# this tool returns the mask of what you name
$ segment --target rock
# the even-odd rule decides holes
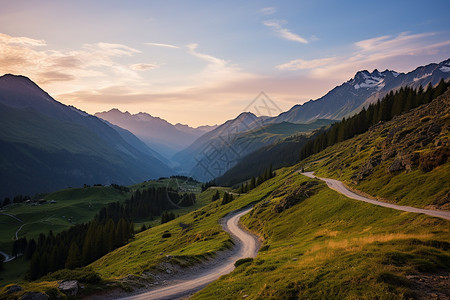
[[[296,190],[292,192],[287,195],[282,199],[280,201],[274,208],[275,213],[280,213],[285,210],[291,207],[309,197],[313,195],[315,191],[314,187],[319,183],[316,181],[306,181],[301,184],[299,189]]]
[[[402,165],[402,160],[400,158],[396,158],[389,168],[389,170],[388,168],[389,173],[393,173],[398,171],[406,169],[405,168],[403,164]]]
[[[22,287],[18,285],[12,285],[8,287],[7,288],[7,294],[13,293],[15,292],[22,291]]]
[[[441,126],[435,123],[433,123],[433,125],[432,123],[428,129],[428,133],[435,134],[437,135],[438,134],[441,132]]]
[[[19,299],[22,300],[47,300],[50,298],[45,294],[37,292],[27,292]]]
[[[59,285],[58,287],[60,291],[67,295],[74,296],[76,296],[78,292],[79,286],[78,281],[74,280],[69,280],[71,281],[62,281]]]

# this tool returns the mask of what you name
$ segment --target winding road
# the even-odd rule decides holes
[[[180,282],[172,285],[161,287],[151,291],[136,295],[127,297],[121,299],[127,300],[148,299],[177,299],[191,294],[202,289],[212,282],[216,280],[221,276],[229,273],[235,269],[234,264],[236,260],[249,257],[256,257],[259,247],[257,238],[239,227],[239,221],[241,217],[249,212],[253,208],[247,208],[247,209],[234,213],[230,213],[225,220],[224,229],[232,235],[237,248],[233,255],[229,257],[212,269],[207,270],[191,279]]]
[[[334,179],[324,178],[318,177],[313,175],[313,172],[304,172],[300,173],[308,177],[313,178],[317,178],[327,183],[328,187],[350,198],[357,200],[362,201],[376,205],[390,208],[402,211],[408,212],[419,213],[448,220],[450,220],[450,211],[444,211],[423,209],[407,206],[403,206],[375,200],[359,195],[355,193],[350,190],[340,181]]]

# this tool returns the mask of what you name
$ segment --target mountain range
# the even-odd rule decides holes
[[[408,86],[416,88],[420,86],[426,87],[429,84],[435,85],[442,79],[447,80],[450,76],[450,58],[438,64],[434,63],[419,67],[412,71],[407,73],[400,73],[390,70],[386,70],[381,72],[376,69],[372,72],[365,70],[357,72],[354,77],[341,85],[336,87],[322,97],[316,100],[311,100],[303,104],[294,106],[289,110],[267,121],[269,122],[278,123],[283,121],[297,123],[305,123],[317,119],[332,119],[339,120],[344,117],[349,116],[360,111],[363,107],[367,107],[370,103],[374,103],[392,90],[398,89],[402,86]]]
[[[396,90],[403,86],[407,86],[416,88],[420,86],[425,87],[429,84],[435,85],[442,79],[447,80],[450,76],[450,58],[438,64],[431,64],[419,67],[409,73],[400,73],[390,70],[381,72],[375,69],[372,73],[366,70],[357,72],[354,77],[341,85],[336,87],[319,99],[309,101],[301,105],[297,105],[275,117],[256,116],[247,112],[241,113],[237,118],[228,121],[198,139],[187,148],[175,154],[173,158],[181,167],[184,172],[201,180],[210,180],[220,176],[237,164],[251,161],[252,152],[260,150],[266,147],[273,155],[273,151],[282,151],[277,153],[285,153],[291,146],[286,147],[282,146],[271,147],[275,142],[279,143],[283,139],[295,133],[300,134],[305,134],[335,121],[352,115],[380,99],[392,90]],[[275,135],[271,135],[272,138],[264,138],[272,132],[274,126],[284,130]],[[259,151],[256,156],[260,158],[263,152]],[[299,124],[306,124],[301,128],[295,126]],[[232,176],[237,179],[240,176]],[[275,124],[284,124],[283,126]]]
[[[150,147],[158,152],[167,158],[169,158],[174,154],[187,147],[202,135],[218,126],[202,126],[195,128],[178,123],[174,125],[158,117],[154,117],[147,113],[130,114],[129,112],[122,112],[117,109],[111,109],[110,111],[97,113],[94,115],[100,118],[130,131]]]
[[[417,68],[409,73],[400,73],[390,70],[370,72],[366,70],[357,72],[353,78],[333,89],[321,98],[297,105],[275,117],[258,116],[246,111],[218,126],[203,126],[195,128],[180,124],[172,124],[160,118],[144,113],[132,114],[115,109],[92,116],[76,108],[62,104],[54,99],[29,79],[23,76],[7,75],[0,77],[0,158],[1,164],[0,175],[5,179],[0,184],[0,196],[50,191],[70,186],[99,183],[106,184],[110,183],[129,184],[153,178],[175,174],[187,175],[206,181],[219,177],[239,163],[241,170],[247,160],[248,169],[268,153],[272,156],[292,154],[285,160],[277,160],[281,165],[295,161],[295,147],[299,147],[316,130],[344,117],[354,114],[388,93],[403,86],[435,85],[441,79],[448,80],[450,76],[450,58],[438,64],[431,64]]]
[[[39,192],[47,192],[71,186],[79,186],[85,184],[109,184],[113,183],[128,184],[172,174],[172,170],[158,158],[158,154],[129,132],[121,128],[111,126],[104,121],[77,109],[56,101],[28,78],[9,74],[0,77],[0,159],[1,164],[0,175],[3,180],[0,183],[0,196],[12,196],[18,194],[31,194]]]

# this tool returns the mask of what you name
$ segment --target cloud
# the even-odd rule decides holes
[[[0,39],[3,43],[12,45],[33,46],[45,46],[46,42],[43,40],[38,40],[25,37],[14,37],[4,34],[0,33]]]
[[[48,71],[46,72],[42,72],[38,74],[42,79],[39,81],[43,84],[51,82],[60,81],[70,81],[75,79],[75,76],[61,72],[55,71]]]
[[[276,8],[272,7],[264,7],[266,8],[261,8],[258,12],[264,15],[271,15],[275,13],[276,12]]]
[[[292,41],[307,44],[308,42],[306,39],[292,32],[285,28],[283,28],[283,25],[287,23],[285,20],[267,20],[269,21],[264,21],[263,24],[268,27],[275,31],[281,38]]]
[[[203,54],[195,51],[198,47],[198,44],[194,43],[186,46],[188,49],[188,53],[190,53],[192,55],[213,65],[221,66],[225,66],[226,65],[226,61],[207,54]]]
[[[177,49],[180,47],[173,45],[169,44],[157,43],[143,43],[146,45],[151,46],[164,47],[169,48],[173,48]]]
[[[155,69],[159,67],[159,65],[155,64],[140,63],[138,64],[134,64],[130,66],[131,68],[131,69],[139,71],[150,70]]]
[[[141,51],[122,44],[115,44],[102,42],[93,44],[84,44],[79,50],[48,50],[46,42],[42,40],[37,40],[24,37],[15,37],[0,33],[0,73],[5,73],[22,74],[28,76],[39,84],[49,84],[53,82],[63,82],[80,80],[87,78],[97,77],[102,78],[111,77],[114,73],[122,81],[126,81],[142,79],[136,71],[127,66],[115,61],[115,57],[132,56],[141,53]]]
[[[104,56],[131,56],[138,53],[142,52],[138,50],[121,44],[115,44],[100,42],[101,43],[92,44],[88,44],[84,45],[84,48],[92,51],[99,52]]]
[[[277,69],[284,70],[295,70],[308,69],[312,69],[329,64],[330,63],[336,61],[336,57],[332,57],[328,58],[316,59],[308,60],[298,59],[290,61],[290,62],[276,66]]]
[[[416,65],[429,63],[429,55],[435,57],[437,53],[441,53],[442,57],[448,57],[450,40],[439,42],[433,41],[432,37],[437,33],[431,33],[411,34],[403,32],[395,36],[389,35],[385,35],[355,42],[349,47],[353,50],[348,51],[348,55],[310,60],[296,59],[280,65],[276,66],[277,69],[284,70],[310,70],[308,75],[317,78],[329,78],[345,80],[351,77],[358,71],[364,69],[383,69],[387,68],[399,71],[410,71],[410,67]]]

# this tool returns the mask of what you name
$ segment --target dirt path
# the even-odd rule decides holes
[[[239,223],[240,218],[249,212],[253,208],[247,208],[247,209],[234,213],[229,214],[224,221],[224,229],[232,235],[235,242],[235,249],[232,256],[218,262],[215,266],[211,265],[211,268],[205,270],[199,274],[191,274],[191,276],[184,276],[191,279],[186,279],[174,284],[158,288],[154,290],[140,294],[123,298],[122,299],[130,300],[143,299],[175,299],[184,297],[200,290],[210,283],[216,280],[221,276],[229,273],[234,270],[234,262],[239,259],[256,256],[259,248],[259,244],[255,236],[254,236],[240,228]]]
[[[0,215],[5,215],[13,218],[22,223],[24,222],[22,220],[18,218],[13,215],[6,213],[0,213]]]
[[[14,259],[16,257],[12,256],[11,256],[6,253],[2,251],[0,251],[0,255],[4,256],[5,257],[4,262],[8,262]]]
[[[334,179],[322,178],[314,176],[312,172],[305,172],[300,174],[302,174],[308,177],[313,178],[317,178],[327,183],[328,187],[348,197],[356,200],[363,201],[369,203],[402,211],[417,213],[420,213],[448,220],[450,220],[450,211],[443,211],[423,209],[408,206],[404,206],[383,202],[364,197],[355,193],[351,191],[340,181]]]

